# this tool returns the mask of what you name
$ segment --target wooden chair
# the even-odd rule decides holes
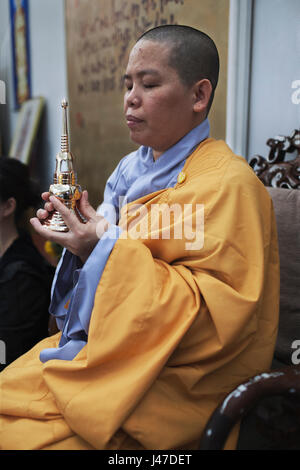
[[[238,450],[299,450],[300,436],[300,366],[290,366],[284,369],[265,372],[250,379],[233,390],[213,413],[208,422],[203,433],[199,450],[220,450],[224,447],[227,437],[235,424],[242,419],[239,439],[237,447]]]
[[[292,189],[300,189],[300,130],[294,130],[291,136],[287,137],[283,136],[276,136],[278,137],[268,139],[267,144],[270,148],[269,154],[267,158],[257,155],[252,158],[249,163],[261,181],[268,187]],[[297,152],[297,157],[289,161],[284,161],[288,153],[292,153]]]
[[[267,144],[270,148],[268,157],[264,158],[259,155],[254,156],[249,163],[259,178],[266,186],[272,198],[277,224],[280,261],[280,315],[278,336],[273,361],[270,370],[251,378],[233,390],[213,413],[202,435],[199,450],[222,449],[231,430],[236,423],[241,421],[240,434],[237,449],[248,450],[300,449],[300,253],[300,190],[300,152],[300,130],[295,130],[289,138],[281,136],[268,140]],[[293,152],[297,153],[295,158],[285,161],[286,157]]]

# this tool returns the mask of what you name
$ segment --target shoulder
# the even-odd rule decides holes
[[[50,277],[50,268],[48,273],[46,268],[42,269],[37,268],[25,260],[18,259],[20,260],[14,260],[10,263],[9,263],[1,270],[0,275],[0,284],[10,281],[15,280],[21,279],[27,280],[31,280],[34,278],[40,283],[42,283]]]
[[[6,282],[10,280],[25,278],[31,279],[34,277],[39,283],[50,283],[54,274],[54,268],[52,268],[34,245],[30,236],[22,233],[22,234],[6,252],[2,260],[0,267],[0,283]]]
[[[137,164],[140,154],[141,153],[143,148],[139,148],[139,149],[128,154],[122,158],[111,175],[110,176],[107,181],[107,184],[113,188],[117,185],[119,180],[121,177],[126,178],[126,174]]]
[[[262,182],[257,177],[245,158],[235,154],[225,142],[221,140],[207,139],[202,142],[188,159],[183,169],[185,176],[183,184],[178,183],[175,187],[174,196],[177,192],[179,197],[186,195],[186,199],[191,199],[198,202],[202,202],[206,203],[216,201],[221,198],[224,202],[239,198],[242,195],[247,195],[257,200],[259,198],[269,204],[270,198],[269,194]]]
[[[119,169],[125,170],[124,169],[133,164],[138,159],[138,155],[141,150],[139,148],[138,150],[131,152],[122,158],[118,164],[115,171]]]
[[[235,154],[225,142],[221,140],[208,139],[200,144],[191,157],[190,162],[187,162],[186,169],[191,181],[197,180],[197,182],[212,178],[216,189],[222,186],[237,186],[250,185],[261,188],[265,187],[258,178],[244,157]]]

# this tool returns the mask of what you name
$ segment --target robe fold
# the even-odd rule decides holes
[[[125,206],[122,211],[119,224],[123,230],[110,255],[97,288],[88,333],[88,342],[72,361],[54,359],[42,364],[38,355],[44,348],[58,347],[60,333],[39,343],[30,351],[5,369],[0,375],[0,449],[196,449],[203,429],[212,411],[233,388],[250,377],[268,369],[272,361],[278,325],[279,285],[279,263],[275,220],[270,196],[244,159],[233,154],[224,142],[206,138],[186,161],[183,170],[184,176],[174,187],[149,194]],[[226,448],[234,448],[237,435],[233,431]],[[181,218],[168,211],[170,207],[180,209]]]

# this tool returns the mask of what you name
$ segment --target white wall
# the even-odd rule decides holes
[[[227,76],[227,98],[226,121],[226,141],[235,153],[245,157],[247,153],[248,129],[249,95],[250,71],[250,62],[252,41],[253,0],[249,0],[241,2],[241,0],[230,0],[229,29]]]
[[[38,167],[43,187],[47,188],[52,178],[56,154],[60,148],[61,120],[60,100],[67,95],[66,56],[65,35],[64,0],[29,0],[29,19],[31,63],[32,96],[43,96],[46,101],[46,105],[43,123],[43,137]],[[0,105],[5,108],[5,124],[3,120],[3,108],[2,111],[2,124],[4,124],[5,134],[4,144],[6,152],[15,128],[17,115],[13,108],[12,69],[11,43],[10,36],[10,23],[8,1],[0,0],[0,79],[5,80],[8,88],[7,99],[7,105]]]
[[[269,149],[266,145],[267,138],[279,135],[290,135],[292,131],[300,126],[300,104],[292,103],[292,96],[295,91],[292,87],[292,83],[296,80],[300,80],[300,0],[255,0],[253,15],[253,32],[252,59],[250,95],[248,149],[248,157],[257,154],[267,156]]]

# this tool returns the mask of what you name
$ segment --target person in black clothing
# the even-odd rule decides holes
[[[31,207],[35,208],[39,206],[40,199],[39,191],[34,182],[30,179],[28,167],[14,158],[0,157],[0,338],[1,344],[0,371],[35,345],[40,340],[48,336],[48,332],[50,293],[52,279],[54,271],[35,247],[28,232],[21,228],[22,220],[27,209]]]

